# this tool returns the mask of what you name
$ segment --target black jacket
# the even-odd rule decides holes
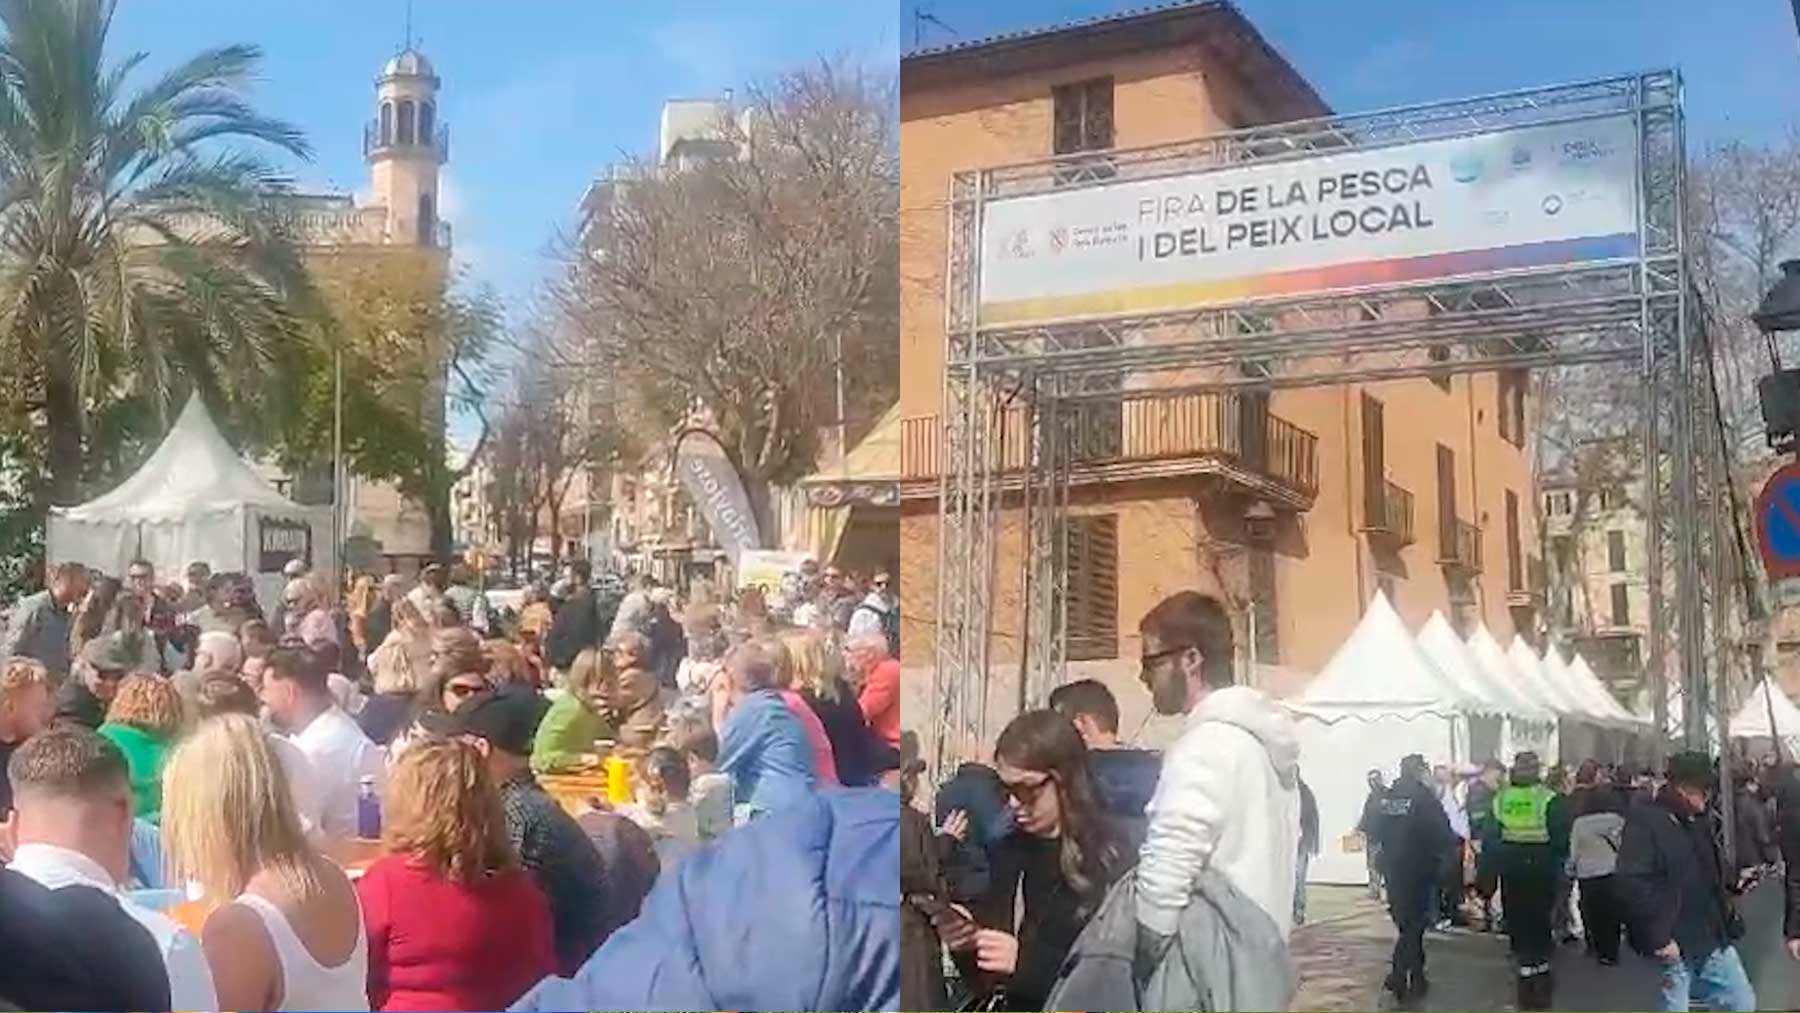
[[[1774,865],[1779,859],[1774,823],[1767,800],[1763,795],[1740,790],[1735,795],[1733,801],[1734,829],[1734,846],[1736,850],[1736,867],[1741,870],[1764,865]]]
[[[1379,815],[1374,824],[1373,836],[1380,841],[1383,872],[1390,880],[1413,879],[1431,881],[1437,878],[1456,841],[1447,816],[1433,788],[1418,780],[1400,780],[1390,787],[1379,802]]]
[[[830,743],[839,780],[845,787],[860,787],[874,785],[879,780],[875,737],[868,727],[853,690],[839,678],[835,700],[826,700],[810,689],[804,690],[801,695],[819,719]]]
[[[596,591],[591,588],[582,588],[564,602],[556,612],[545,642],[545,657],[554,668],[567,670],[583,650],[603,644],[610,632],[611,616],[602,614]]]
[[[1154,794],[1161,770],[1162,756],[1158,751],[1118,748],[1090,750],[1088,754],[1089,770],[1102,810],[1110,821],[1128,858],[1134,861],[1147,833],[1146,807]]]
[[[68,886],[53,891],[19,873],[0,868],[0,1003],[21,1010],[169,1010],[170,988],[160,949],[149,931],[129,916],[114,898],[89,886]]]
[[[1773,792],[1777,801],[1777,840],[1786,868],[1784,883],[1784,936],[1789,939],[1800,938],[1800,780],[1791,768],[1784,768]]]
[[[1018,956],[1014,973],[1006,981],[992,982],[1005,990],[1004,1010],[1041,1010],[1063,962],[1093,911],[1084,911],[1080,898],[1064,878],[1060,862],[1061,840],[1033,837],[1016,831],[993,848],[993,875],[986,900],[971,910],[981,925],[1012,933],[1018,937]],[[966,972],[974,970],[973,953],[957,955]],[[1023,917],[1015,920],[1015,900],[1023,899]],[[1098,884],[1101,896],[1111,882]],[[1098,898],[1091,907],[1098,909]]]
[[[1700,959],[1731,942],[1726,926],[1735,919],[1728,883],[1734,882],[1718,849],[1710,814],[1691,815],[1667,787],[1650,804],[1633,807],[1627,815],[1614,880],[1615,897],[1620,901],[1632,946],[1647,956],[1673,940],[1687,958]]]
[[[937,859],[938,845],[929,818],[909,805],[901,805],[899,882],[902,899],[900,914],[900,943],[901,955],[900,1008],[906,1010],[940,1010],[947,1006],[940,941],[926,910],[918,903],[922,898],[940,902],[946,899]]]

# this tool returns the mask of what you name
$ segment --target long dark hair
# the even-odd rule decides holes
[[[995,759],[1017,768],[1051,774],[1060,809],[1061,823],[1059,864],[1064,879],[1078,897],[1078,914],[1085,919],[1097,908],[1121,867],[1121,853],[1105,821],[1089,774],[1087,749],[1078,731],[1066,717],[1052,710],[1033,710],[1020,715],[1007,725],[996,742]]]

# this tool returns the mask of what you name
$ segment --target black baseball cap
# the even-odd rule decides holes
[[[543,711],[538,694],[529,686],[516,682],[508,682],[482,691],[463,701],[445,721],[445,733],[449,735],[465,735],[482,738],[501,751],[520,756],[530,756],[537,727]]]

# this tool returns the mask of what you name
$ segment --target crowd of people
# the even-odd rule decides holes
[[[1233,685],[1231,625],[1218,601],[1186,591],[1157,604],[1140,622],[1142,682],[1157,713],[1187,716],[1182,732],[1166,753],[1134,748],[1119,739],[1119,703],[1108,686],[1087,678],[1058,687],[1043,710],[1020,714],[1001,731],[990,763],[962,763],[936,790],[931,815],[914,809],[915,774],[902,782],[903,1006],[907,1009],[1286,1009],[1296,986],[1285,940],[1306,918],[1307,870],[1325,832],[1352,832],[1367,856],[1370,894],[1386,902],[1398,934],[1384,987],[1404,1007],[1426,995],[1425,934],[1459,924],[1506,932],[1515,958],[1519,1009],[1551,1009],[1554,961],[1563,945],[1584,944],[1589,959],[1613,968],[1627,945],[1656,964],[1664,1009],[1755,1009],[1756,998],[1734,944],[1743,930],[1735,900],[1762,879],[1784,877],[1788,949],[1800,960],[1800,783],[1790,765],[1748,765],[1734,773],[1732,850],[1724,849],[1715,761],[1700,753],[1678,753],[1661,772],[1590,762],[1545,771],[1534,753],[1457,770],[1408,755],[1394,772],[1371,770],[1369,797],[1356,827],[1322,828],[1313,794],[1300,776],[1296,727],[1280,706],[1253,688]]]
[[[1743,931],[1735,899],[1800,858],[1800,785],[1788,763],[1744,764],[1733,773],[1731,849],[1726,850],[1716,762],[1692,751],[1672,757],[1665,772],[1590,760],[1545,771],[1535,753],[1522,752],[1508,770],[1498,760],[1458,772],[1408,756],[1391,785],[1382,770],[1369,771],[1370,792],[1357,831],[1366,843],[1372,896],[1386,898],[1400,935],[1386,987],[1403,1000],[1421,997],[1427,988],[1422,940],[1428,928],[1472,924],[1506,933],[1516,961],[1520,1009],[1549,1009],[1554,998],[1554,959],[1560,945],[1581,944],[1587,956],[1605,967],[1617,967],[1625,945],[1659,962],[1664,1010],[1686,1010],[1694,999],[1711,1009],[1754,1010],[1755,994],[1734,944]],[[1800,875],[1785,873],[1790,948],[1800,960]]]
[[[70,563],[51,566],[44,590],[16,604],[0,642],[0,860],[0,938],[10,957],[0,976],[0,1001],[18,1008],[493,1010],[571,1008],[893,1009],[900,975],[892,870],[898,866],[899,670],[890,633],[897,610],[885,575],[865,588],[811,564],[768,595],[697,588],[689,601],[643,575],[596,582],[586,561],[570,563],[556,584],[529,589],[517,611],[496,609],[463,568],[428,564],[417,578],[360,576],[340,588],[291,564],[277,605],[265,616],[250,577],[189,566],[183,586],[160,586],[149,562],[133,561],[122,583]],[[739,964],[747,940],[779,927],[760,964]],[[558,783],[602,785],[571,798]]]

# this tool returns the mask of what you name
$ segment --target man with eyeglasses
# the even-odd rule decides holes
[[[136,644],[128,642],[127,634],[116,632],[91,639],[83,648],[75,666],[78,677],[65,681],[56,694],[55,722],[76,724],[95,730],[103,723],[107,709],[123,679],[135,669],[141,656]]]
[[[867,635],[881,635],[887,640],[889,657],[898,658],[900,652],[899,609],[891,593],[891,575],[884,571],[875,575],[868,594],[856,608],[852,616],[847,633],[851,639]]]
[[[164,600],[157,590],[155,565],[142,558],[137,558],[127,566],[126,589],[136,599],[145,630],[153,636],[160,673],[165,675],[169,673],[168,651],[170,637],[175,633],[176,615],[172,603]]]
[[[1284,940],[1291,931],[1300,830],[1298,739],[1293,721],[1259,690],[1233,684],[1234,641],[1229,615],[1215,598],[1185,590],[1162,600],[1138,624],[1142,642],[1141,677],[1159,714],[1187,714],[1186,729],[1166,754],[1158,784],[1146,812],[1149,821],[1137,871],[1138,973],[1141,981],[1161,962],[1202,872],[1212,867],[1269,915]]]

